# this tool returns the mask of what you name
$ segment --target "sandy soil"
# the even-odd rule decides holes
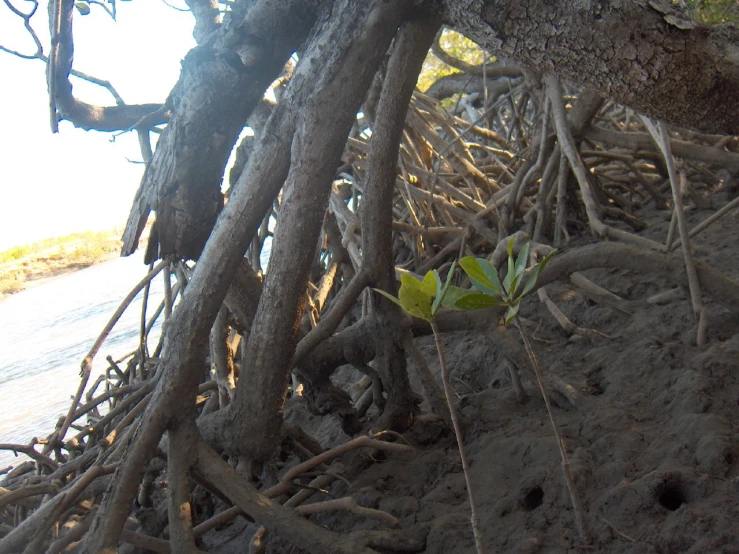
[[[560,458],[546,411],[528,367],[519,368],[530,399],[518,404],[503,365],[503,351],[484,336],[468,332],[444,336],[452,382],[460,398],[458,405],[467,422],[465,434],[482,521],[490,552],[531,553],[599,552],[614,553],[739,553],[739,318],[709,298],[709,344],[695,346],[696,328],[687,294],[664,305],[647,305],[646,298],[675,285],[646,273],[596,269],[586,274],[602,286],[632,302],[633,316],[594,304],[567,283],[548,286],[550,296],[576,324],[608,335],[591,341],[567,337],[536,298],[528,299],[522,311],[542,367],[574,386],[583,396],[577,407],[556,392],[551,395],[595,542],[590,550],[581,550],[560,465]],[[343,459],[350,485],[336,480],[329,492],[333,497],[352,496],[362,505],[385,510],[400,518],[407,531],[425,536],[425,553],[474,553],[467,497],[455,442],[448,432],[432,421],[418,422],[404,438],[418,449],[414,456],[391,455],[372,461],[366,451]],[[739,273],[735,235],[739,214],[731,213],[696,239],[697,256],[728,276]],[[328,448],[348,440],[335,421],[308,415],[299,397],[289,400],[286,414]],[[334,530],[383,529],[382,524],[342,513],[312,516],[313,520]],[[224,536],[232,536],[245,527],[244,520],[209,538],[225,552],[244,552],[251,530],[224,543]],[[668,224],[664,213],[652,214],[647,235],[664,238]],[[435,349],[429,337],[419,343],[432,368],[438,372]],[[302,552],[273,538],[266,552]],[[691,227],[711,213],[694,211],[690,215]],[[360,375],[346,368],[336,379],[356,380]]]

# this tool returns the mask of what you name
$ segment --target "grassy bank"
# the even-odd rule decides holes
[[[42,240],[27,245],[19,246],[0,252],[0,297],[19,292],[45,279],[69,272],[81,269],[117,256],[121,247],[120,237],[121,233],[120,228],[107,231],[77,233],[66,236]]]

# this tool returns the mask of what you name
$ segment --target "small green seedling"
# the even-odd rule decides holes
[[[444,305],[457,310],[471,310],[487,308],[493,306],[508,306],[505,316],[505,325],[508,326],[518,313],[522,299],[531,292],[535,285],[540,273],[557,250],[555,250],[546,255],[542,261],[526,275],[526,268],[530,246],[528,243],[522,247],[517,258],[513,257],[513,238],[508,242],[508,270],[505,278],[501,281],[495,266],[486,259],[469,256],[461,259],[460,264],[477,291],[472,291],[455,287],[450,287],[445,296]]]
[[[444,356],[439,330],[435,322],[435,316],[440,306],[444,303],[449,291],[457,288],[450,285],[456,268],[456,261],[449,270],[446,280],[443,284],[437,270],[429,270],[421,281],[408,274],[402,274],[401,279],[401,284],[397,297],[379,289],[373,289],[399,306],[407,313],[412,316],[429,322],[433,332],[439,358],[444,391],[458,445],[463,471],[465,477],[471,509],[471,524],[478,554],[487,554],[485,540],[476,506],[470,473],[470,468],[464,447],[462,430],[454,403],[447,367]]]
[[[379,289],[373,289],[395,303],[411,316],[432,322],[448,291],[456,266],[455,261],[449,270],[446,281],[442,284],[438,271],[434,269],[427,272],[422,282],[409,274],[401,274],[401,285],[397,297]]]
[[[577,492],[572,475],[564,441],[551,406],[538,363],[523,324],[518,314],[521,302],[533,289],[541,272],[555,253],[555,250],[546,255],[539,264],[526,275],[526,268],[530,246],[529,243],[522,247],[516,259],[513,254],[513,239],[510,239],[507,249],[508,255],[507,274],[501,283],[496,267],[486,259],[470,257],[462,258],[459,263],[470,279],[476,291],[467,290],[456,287],[449,287],[443,299],[445,306],[459,310],[472,310],[486,308],[493,306],[507,306],[504,322],[506,326],[515,319],[535,374],[537,385],[543,398],[559,447],[564,475],[573,506],[576,524],[583,544],[590,544],[590,535],[584,515],[584,511]]]

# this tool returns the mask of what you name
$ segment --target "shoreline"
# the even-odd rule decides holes
[[[94,236],[84,236],[74,235],[53,241],[47,241],[43,244],[33,245],[33,249],[23,256],[0,263],[0,302],[10,296],[38,286],[60,276],[78,271],[119,257],[121,244],[117,235],[110,233],[101,233]]]
[[[9,291],[0,291],[0,301],[6,298],[19,293],[39,286],[59,277],[89,268],[90,267],[110,261],[119,257],[119,253],[110,253],[110,254],[97,259],[91,262],[73,262],[62,267],[44,270],[34,274],[21,283],[21,288],[16,289]]]

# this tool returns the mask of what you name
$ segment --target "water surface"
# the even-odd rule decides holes
[[[58,277],[0,301],[0,436],[0,443],[14,443],[27,444],[34,436],[45,438],[52,432],[59,417],[67,412],[71,398],[78,388],[80,363],[109,319],[129,292],[148,273],[140,255],[129,258],[120,258],[76,272]],[[140,293],[115,327],[94,361],[90,384],[107,368],[106,355],[117,359],[137,348],[143,295]],[[152,315],[163,297],[163,283],[160,275],[152,284],[147,313]],[[25,455],[14,456],[12,452],[0,451],[0,469],[27,460]],[[158,325],[150,336],[149,347],[152,352],[159,336]]]

